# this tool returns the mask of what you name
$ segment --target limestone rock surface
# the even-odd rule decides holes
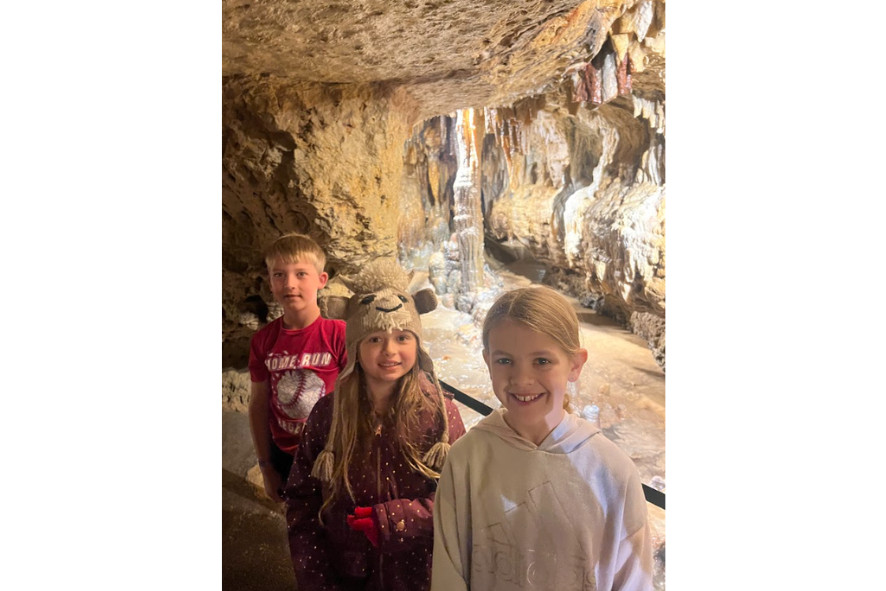
[[[510,104],[525,96],[541,93],[568,68],[591,60],[607,39],[610,31],[621,56],[630,54],[637,70],[645,69],[649,47],[645,37],[654,39],[664,24],[664,1],[638,0],[485,0],[408,0],[400,3],[386,0],[262,0],[222,0],[223,46],[223,75],[227,77],[262,74],[299,81],[311,81],[334,85],[376,83],[407,87],[420,106],[417,115],[422,119],[460,108]]]
[[[525,1],[411,0],[406,2],[311,0],[223,0],[222,94],[223,366],[245,367],[249,338],[257,326],[279,314],[272,301],[260,252],[281,233],[296,231],[310,233],[327,252],[329,274],[350,273],[377,256],[394,256],[426,266],[441,257],[457,266],[459,253],[453,247],[452,184],[459,170],[451,122],[457,110],[471,108],[477,115],[478,178],[487,253],[530,259],[548,266],[547,280],[569,286],[572,294],[600,303],[599,309],[628,323],[635,312],[664,317],[664,67],[665,3],[659,0],[529,0]],[[453,285],[456,276],[437,281]]]

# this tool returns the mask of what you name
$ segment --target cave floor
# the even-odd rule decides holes
[[[246,477],[248,470],[256,465],[251,439],[247,413],[223,410],[222,417],[223,448],[222,453],[222,578],[224,591],[271,591],[296,589],[296,583],[289,556],[285,524],[281,505],[274,503],[258,492]]]
[[[663,490],[665,473],[665,378],[643,339],[586,309],[573,300],[582,323],[582,342],[590,353],[573,400],[578,411],[591,403],[599,407],[601,427],[606,435],[633,458],[644,483]],[[223,409],[222,571],[224,591],[268,591],[297,589],[290,561],[282,509],[259,493],[246,475],[256,465],[246,413]],[[433,359],[440,379],[494,408],[500,406],[488,385],[488,375],[481,356],[480,330],[469,315],[442,306],[422,318],[425,345]],[[664,536],[665,511],[648,503],[650,523],[656,555],[655,588],[664,589]],[[525,285],[531,281],[523,275],[497,270],[507,288]],[[459,404],[465,426],[469,429],[482,418],[480,414]]]

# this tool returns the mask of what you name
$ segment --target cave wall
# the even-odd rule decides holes
[[[599,106],[577,101],[567,84],[554,93],[524,99],[512,107],[479,111],[482,129],[480,162],[485,241],[489,255],[505,262],[523,261],[545,266],[543,281],[579,298],[585,305],[613,318],[648,340],[658,362],[664,367],[665,287],[665,196],[663,96],[638,97],[627,93]],[[410,183],[405,189],[424,192],[420,199],[429,215],[436,212],[431,187],[450,187],[455,176],[451,166],[439,166],[453,154],[452,117],[438,117],[421,124],[409,142],[413,150],[425,153],[410,156],[409,176],[421,180]],[[436,271],[439,281],[432,281],[439,292],[453,291],[449,276],[457,262],[451,260],[449,266]],[[449,140],[426,142],[428,136]]]
[[[625,321],[634,310],[664,315],[664,201],[662,136],[635,107],[632,97],[623,97],[592,110],[581,107],[572,115],[559,96],[549,96],[544,106],[533,106],[520,145],[512,147],[507,190],[484,195],[487,238],[515,251],[515,256],[541,261],[563,276],[579,274],[581,280],[568,290],[579,296],[600,293],[607,312]]]
[[[274,310],[261,254],[266,246],[283,233],[295,231],[311,235],[327,253],[327,271],[333,276],[340,272],[349,273],[377,256],[397,256],[400,227],[414,228],[424,224],[410,221],[402,192],[403,146],[411,131],[412,103],[403,92],[376,85],[293,84],[267,76],[227,78],[223,82],[223,180],[222,205],[223,365],[244,366],[249,337],[257,326],[256,295]],[[418,214],[421,208],[411,207]]]

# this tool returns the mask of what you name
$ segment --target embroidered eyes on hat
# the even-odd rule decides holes
[[[355,294],[349,298],[342,296],[327,296],[321,299],[321,309],[326,317],[346,320],[346,340],[348,363],[339,376],[347,376],[352,371],[357,358],[357,347],[364,338],[375,331],[409,330],[416,335],[418,342],[418,354],[419,368],[434,375],[433,363],[422,345],[422,332],[420,316],[437,308],[437,300],[434,291],[428,287],[411,295],[407,290],[410,277],[395,260],[384,258],[369,263],[357,276],[351,278],[341,277],[342,282]]]

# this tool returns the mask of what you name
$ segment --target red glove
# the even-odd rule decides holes
[[[346,518],[348,524],[353,530],[363,532],[374,547],[378,547],[379,543],[379,534],[375,519],[373,515],[374,512],[372,507],[356,507],[354,513]]]

